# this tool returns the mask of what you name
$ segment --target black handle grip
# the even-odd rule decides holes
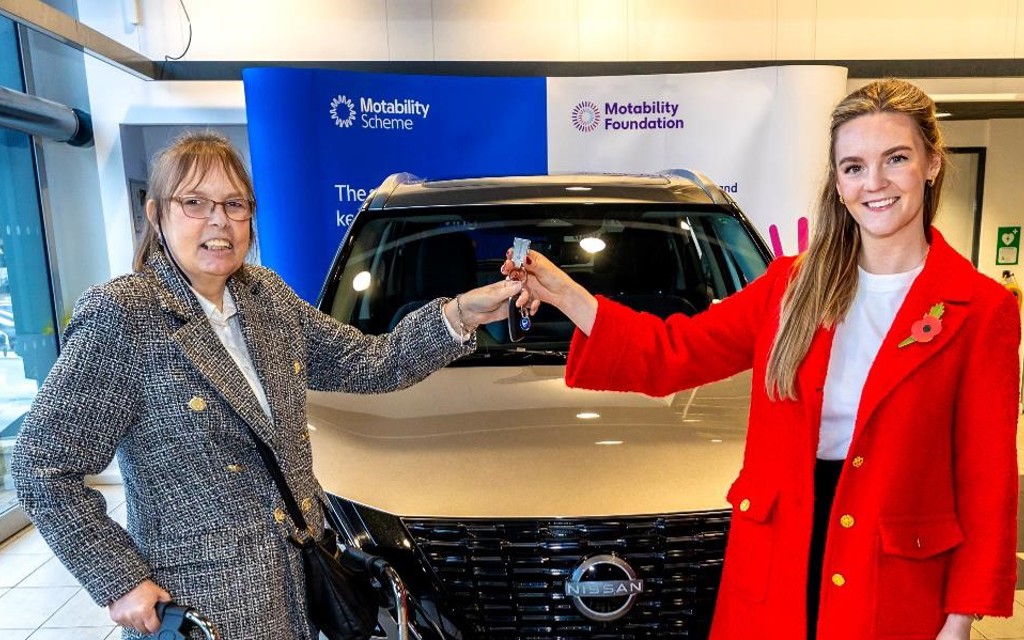
[[[154,637],[158,640],[185,640],[186,636],[180,631],[185,622],[185,615],[190,609],[172,602],[158,602],[155,606],[157,615],[161,622],[161,627]]]
[[[343,545],[341,549],[341,560],[352,566],[364,569],[374,576],[382,576],[388,564],[383,558],[365,552],[352,545]]]

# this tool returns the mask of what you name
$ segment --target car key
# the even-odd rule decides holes
[[[517,342],[522,340],[531,327],[532,323],[527,306],[520,308],[515,305],[518,295],[508,298],[508,326],[510,341]],[[509,273],[509,278],[515,280],[521,280],[525,282],[526,276],[523,266],[529,250],[530,240],[521,238],[514,238],[511,260],[515,269]]]

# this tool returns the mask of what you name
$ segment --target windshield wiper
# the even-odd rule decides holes
[[[477,351],[462,358],[463,360],[470,359],[476,360],[492,358],[497,359],[520,359],[524,360],[547,359],[563,362],[568,358],[568,350],[539,349],[513,345],[488,345],[479,347]]]

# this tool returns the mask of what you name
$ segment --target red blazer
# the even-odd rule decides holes
[[[1015,445],[1018,405],[1020,315],[1012,296],[992,280],[980,274],[934,231],[930,252],[882,344],[865,383],[851,445],[837,488],[825,553],[818,633],[820,640],[934,639],[949,612],[1011,616],[1016,578],[1016,511],[1018,488]],[[665,321],[601,298],[590,338],[576,332],[565,375],[568,386],[664,395],[753,369],[752,396],[743,468],[726,496],[734,510],[711,640],[800,639],[806,626],[806,579],[813,504],[813,476],[824,385],[834,332],[820,329],[796,375],[797,401],[769,401],[764,385],[767,356],[779,322],[780,301],[792,272],[793,258],[777,259],[764,275],[741,291],[693,318],[678,314]],[[945,306],[941,329],[931,342],[896,346],[911,334],[911,326],[941,301]]]

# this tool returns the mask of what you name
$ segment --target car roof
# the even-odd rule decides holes
[[[669,173],[648,175],[632,174],[566,174],[494,177],[428,181],[407,173],[390,175],[367,199],[365,209],[372,210],[463,205],[555,203],[640,203],[647,202],[723,205],[735,206],[730,197],[716,184],[698,171],[674,170]]]

